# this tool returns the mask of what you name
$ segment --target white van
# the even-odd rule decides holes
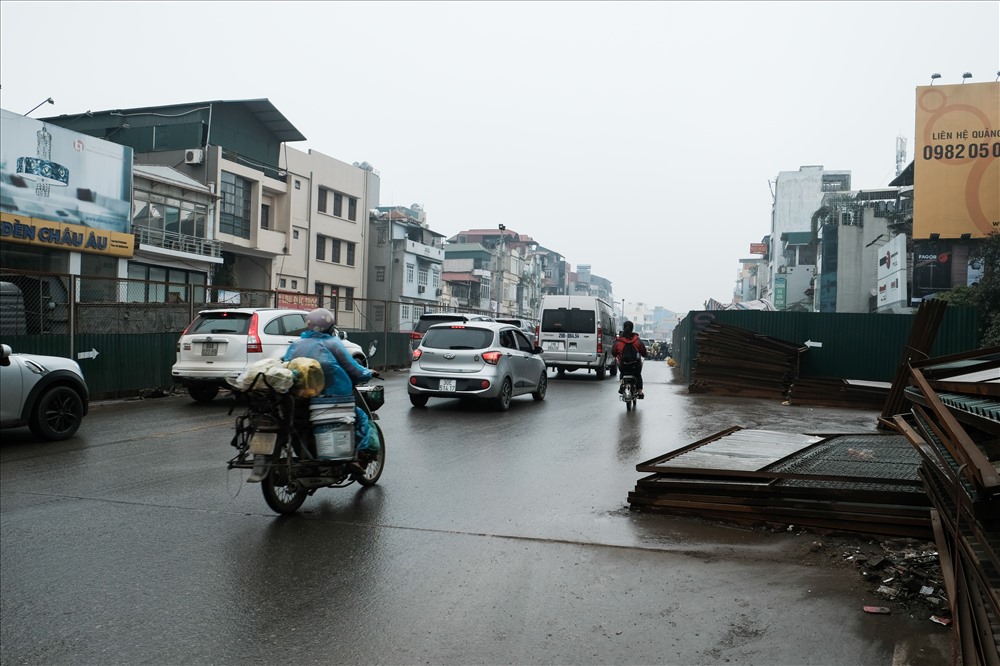
[[[607,374],[615,375],[617,371],[612,349],[616,336],[616,328],[611,306],[608,302],[593,296],[546,295],[542,300],[538,333],[538,345],[543,349],[543,358],[547,367],[556,369],[560,373],[582,369],[595,370],[598,379],[604,379]]]

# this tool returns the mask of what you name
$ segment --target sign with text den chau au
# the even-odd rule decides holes
[[[109,256],[130,258],[134,255],[135,237],[131,234],[79,225],[54,222],[46,220],[7,213],[0,213],[0,241],[30,245],[36,247],[100,254]]]

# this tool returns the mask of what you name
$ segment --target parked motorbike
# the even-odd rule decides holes
[[[620,398],[625,404],[627,411],[631,411],[636,405],[638,390],[636,376],[622,372],[620,375],[620,381],[619,394]]]
[[[378,439],[378,454],[355,453],[351,458],[328,460],[320,458],[310,416],[310,399],[294,397],[291,393],[273,390],[264,374],[258,374],[247,390],[239,392],[238,401],[247,403],[246,411],[236,419],[235,435],[231,443],[238,452],[228,463],[228,468],[253,470],[247,481],[260,483],[263,496],[268,506],[279,514],[293,514],[317,489],[346,487],[356,482],[362,486],[371,486],[377,483],[384,467],[386,443],[375,413],[385,401],[382,386],[359,385],[354,388],[355,404],[365,412],[370,421],[370,436]]]

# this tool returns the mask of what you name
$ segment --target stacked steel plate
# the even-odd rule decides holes
[[[963,664],[993,666],[1000,664],[1000,346],[963,354],[909,362],[907,380],[899,393],[910,407],[909,412],[893,414],[892,423],[903,434],[923,459],[918,472],[933,507],[932,520]]]
[[[698,351],[689,388],[690,392],[784,399],[788,387],[799,373],[799,354],[806,351],[808,347],[758,334],[738,327],[713,321],[697,334]]]

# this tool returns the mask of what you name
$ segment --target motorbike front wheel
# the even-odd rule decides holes
[[[385,457],[385,449],[386,445],[384,436],[378,424],[373,421],[371,425],[376,429],[380,445],[379,451],[376,457],[368,462],[363,475],[355,477],[356,481],[363,486],[372,486],[376,484],[380,477],[384,467]]]
[[[290,514],[296,512],[303,504],[308,494],[307,490],[287,477],[286,468],[287,458],[283,457],[277,460],[261,482],[261,490],[267,505],[276,512],[282,514]]]

